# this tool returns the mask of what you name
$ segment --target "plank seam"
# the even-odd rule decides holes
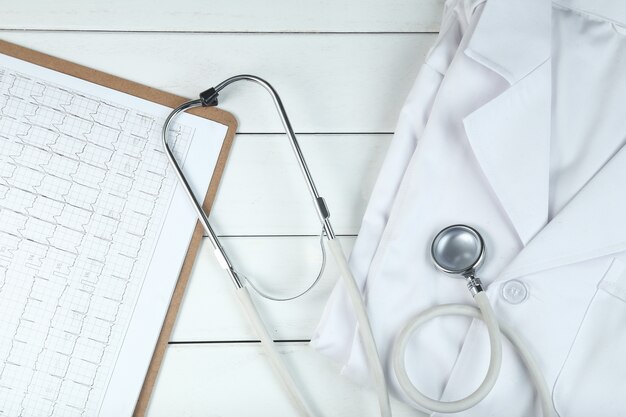
[[[217,345],[226,344],[261,344],[260,340],[210,340],[208,341],[169,341],[168,345],[172,346],[179,345],[202,345],[213,344]],[[275,343],[300,343],[304,344],[310,342],[310,339],[285,339],[283,340],[274,340]]]
[[[234,234],[230,235],[226,234],[224,235],[218,235],[218,238],[300,238],[298,237],[307,238],[318,238],[319,240],[320,234],[249,234]],[[337,237],[356,237],[358,234],[336,234]],[[208,237],[207,235],[203,235],[203,237]]]
[[[382,135],[392,135],[395,133],[393,131],[385,132],[387,131],[369,132],[354,131],[352,132],[293,132],[297,135],[320,136],[339,136],[346,135],[344,136],[365,135],[371,136]],[[247,136],[270,135],[283,135],[286,133],[278,131],[280,132],[237,132],[237,135]]]
[[[423,35],[437,34],[439,31],[244,31],[240,30],[224,31],[205,31],[183,30],[134,30],[112,29],[55,29],[33,28],[0,28],[0,32],[33,32],[56,33],[101,33],[154,34],[221,34],[226,35],[231,34],[236,35],[240,34],[267,35],[416,35],[425,34]]]

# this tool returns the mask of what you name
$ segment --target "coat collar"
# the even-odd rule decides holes
[[[551,2],[544,0],[488,0],[485,5],[475,31],[464,52],[468,56],[504,77],[512,85],[522,79],[550,57],[551,49]]]
[[[621,26],[626,26],[626,5],[623,1],[609,0],[552,0],[553,4],[562,7],[575,10],[587,14],[595,16],[614,23]]]
[[[626,147],[622,148],[548,224],[551,117],[551,2],[542,0],[488,0],[475,33],[466,50],[465,54],[507,80],[510,85],[502,93],[464,118],[464,126],[474,154],[487,180],[515,228],[524,247],[496,280],[519,277],[541,271],[616,253],[626,251],[626,197],[618,191],[626,181]]]
[[[521,242],[525,244],[546,224],[548,219],[551,85],[550,60],[551,36],[550,31],[551,5],[544,0],[488,0],[484,8],[476,29],[465,51],[466,55],[506,79],[510,85],[499,95],[464,118],[464,127],[475,156],[485,176],[517,232]]]
[[[466,117],[463,122],[467,136],[475,156],[486,178],[524,245],[547,223],[549,206],[550,124],[550,61],[546,62],[516,84]]]

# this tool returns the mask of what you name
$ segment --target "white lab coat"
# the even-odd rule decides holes
[[[429,54],[404,107],[351,258],[351,266],[363,292],[381,358],[393,391],[399,395],[389,356],[395,336],[413,315],[436,304],[473,302],[464,282],[436,272],[428,255],[432,236],[448,224],[463,223],[476,227],[486,240],[487,259],[479,274],[498,319],[516,330],[535,356],[552,391],[554,406],[561,417],[596,416],[611,417],[626,416],[626,191],[626,48],[626,4],[619,0],[447,0],[440,36]],[[455,400],[472,392],[483,379],[489,358],[489,342],[482,321],[455,317],[438,319],[421,327],[413,336],[406,353],[407,370],[414,384],[425,394],[443,400]],[[341,284],[336,285],[311,344],[344,365],[344,373],[361,382],[368,381],[367,367],[351,307]],[[515,350],[505,341],[502,369],[494,390],[474,408],[454,415],[464,416],[533,417],[541,415],[533,387]]]

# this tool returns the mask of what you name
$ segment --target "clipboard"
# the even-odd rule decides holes
[[[186,102],[186,98],[175,95],[87,67],[0,40],[0,53],[6,55],[84,80],[172,108]],[[147,408],[179,309],[198,250],[203,234],[202,226],[197,223],[170,302],[161,331],[132,417],[144,417]],[[237,128],[236,118],[230,113],[215,107],[194,108],[189,113],[226,125],[228,129],[203,204],[204,211],[208,213],[212,206],[232,144]]]

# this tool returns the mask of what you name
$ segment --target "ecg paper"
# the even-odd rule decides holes
[[[132,415],[195,224],[195,217],[167,162],[160,140],[160,129],[169,109],[159,105],[0,54],[0,417],[123,417]],[[197,196],[204,197],[228,127],[193,116],[183,115],[172,128],[171,139],[178,160],[183,162]]]

